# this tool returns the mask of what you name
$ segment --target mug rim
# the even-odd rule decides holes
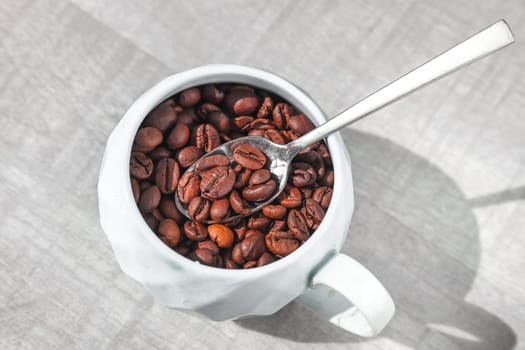
[[[132,132],[127,139],[125,164],[129,164],[133,141],[137,131],[147,114],[161,102],[187,88],[210,83],[219,83],[236,82],[220,77],[234,75],[258,80],[254,83],[239,83],[255,86],[275,93],[275,89],[281,89],[291,96],[284,96],[289,102],[290,98],[300,101],[304,108],[299,108],[316,126],[320,123],[311,116],[316,115],[323,117],[324,121],[328,120],[327,116],[306,92],[281,76],[262,69],[234,64],[211,64],[192,68],[166,77],[154,85],[134,101],[122,119],[134,118],[133,125],[126,125],[132,128]],[[147,232],[146,238],[156,252],[169,262],[174,262],[188,269],[196,269],[196,272],[218,275],[224,274],[224,277],[242,276],[243,278],[265,274],[285,267],[296,262],[323,236],[318,231],[325,231],[329,223],[323,218],[319,226],[303,244],[290,254],[269,264],[249,269],[230,269],[213,267],[195,262],[178,253],[164,243],[147,224],[139,210],[132,193],[131,180],[128,166],[123,169],[125,176],[126,197],[133,199],[127,203],[132,207],[132,213],[139,218],[140,233]],[[337,143],[343,141],[338,139],[338,133],[334,133],[325,138],[331,156],[334,173],[333,193],[343,193],[342,175],[337,176],[342,170],[342,163],[346,149],[337,151]],[[335,211],[334,194],[324,217],[326,217]],[[257,86],[259,82],[268,84],[273,87]],[[282,92],[277,94],[282,96]]]

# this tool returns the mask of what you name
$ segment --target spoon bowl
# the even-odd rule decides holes
[[[233,159],[232,150],[242,144],[248,144],[258,149],[264,153],[267,158],[268,162],[265,167],[270,171],[272,178],[277,182],[278,186],[272,195],[264,201],[258,202],[250,202],[251,206],[249,214],[243,215],[233,215],[221,220],[204,220],[200,222],[208,224],[232,222],[245,216],[261,210],[263,206],[271,202],[278,197],[285,187],[287,182],[290,165],[290,149],[285,145],[279,145],[263,137],[257,136],[247,136],[227,142],[217,147],[200,158],[187,168],[185,172],[194,171],[197,164],[204,158],[214,155],[220,154],[224,155],[231,160]],[[188,205],[181,202],[176,190],[175,197],[175,202],[178,209],[182,214],[189,218],[188,209]]]

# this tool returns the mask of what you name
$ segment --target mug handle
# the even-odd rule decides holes
[[[395,306],[389,293],[371,272],[355,260],[346,255],[340,253],[331,257],[313,276],[310,287],[297,299],[325,317],[332,323],[352,333],[366,337],[371,337],[377,335],[393,317],[395,310]]]

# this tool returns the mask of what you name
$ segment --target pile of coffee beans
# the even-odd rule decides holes
[[[278,197],[259,212],[228,223],[204,224],[206,220],[219,221],[231,215],[246,214],[252,203],[262,201],[270,197],[278,187],[267,168],[268,161],[261,151],[248,145],[240,145],[232,150],[233,160],[219,154],[203,158],[189,173],[184,171],[205,154],[223,143],[245,136],[263,136],[278,144],[285,144],[312,130],[313,125],[308,118],[282,98],[267,91],[245,85],[217,84],[189,88],[164,101],[148,114],[136,134],[130,160],[131,185],[135,201],[146,222],[164,243],[183,256],[209,266],[232,269],[251,268],[268,264],[291,253],[307,240],[320,224],[330,203],[334,179],[331,158],[324,142],[317,142],[303,150],[293,161],[290,175],[285,189]],[[185,204],[192,219],[188,219],[177,210],[175,203],[175,194]]]

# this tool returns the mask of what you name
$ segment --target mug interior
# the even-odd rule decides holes
[[[250,85],[269,91],[282,97],[304,114],[317,126],[323,123],[327,120],[326,116],[312,99],[303,91],[285,79],[272,73],[258,69],[243,66],[222,64],[199,67],[167,77],[142,95],[129,110],[126,115],[132,114],[131,123],[127,125],[129,135],[126,153],[127,155],[126,164],[129,164],[134,137],[143,120],[149,112],[164,100],[187,88],[212,83],[234,83]],[[278,260],[266,265],[249,269],[228,269],[212,267],[196,263],[179,254],[164,244],[150,228],[143,218],[134,200],[132,200],[132,210],[140,219],[141,231],[146,232],[150,243],[168,260],[189,269],[197,269],[196,273],[223,274],[230,276],[237,274],[254,275],[268,272],[273,269],[279,269],[295,262],[303,255],[319,240],[329,224],[327,218],[334,214],[336,198],[343,195],[345,190],[341,174],[342,162],[347,161],[343,142],[333,134],[325,139],[332,161],[334,172],[334,182],[332,199],[319,228],[312,233],[310,238],[292,253]],[[133,198],[128,165],[125,169],[128,192],[126,197]]]

